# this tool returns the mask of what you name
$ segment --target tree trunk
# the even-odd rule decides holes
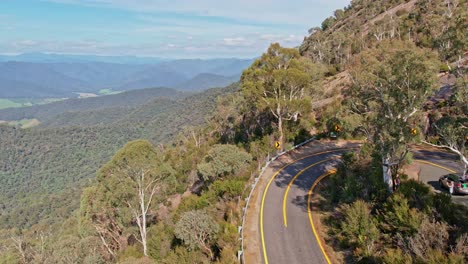
[[[141,242],[142,242],[144,256],[148,256],[147,253],[147,239],[146,220],[145,199],[144,190],[141,190],[140,193],[140,206],[142,219],[139,227],[140,227]]]
[[[383,179],[383,180],[386,185],[387,185],[387,189],[391,192],[392,192],[393,183],[392,178],[392,172],[391,168],[390,159],[388,158],[382,158]]]
[[[283,143],[284,139],[283,128],[282,119],[280,116],[278,119],[278,128],[280,135],[279,140],[278,140],[280,143],[280,149],[281,151],[284,150],[284,141]]]

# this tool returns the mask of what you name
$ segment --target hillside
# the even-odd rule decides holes
[[[373,1],[365,0],[355,1],[343,9],[337,10],[322,23],[321,27],[314,27],[309,30],[310,35],[305,40],[299,48],[301,54],[312,59],[317,62],[326,64],[330,66],[329,71],[332,76],[337,71],[345,70],[346,63],[355,55],[381,41],[391,39],[408,40],[420,47],[434,49],[438,54],[442,64],[452,63],[462,59],[468,49],[468,37],[465,32],[468,24],[466,11],[468,5],[466,1],[434,1],[394,0],[390,1],[382,0]]]
[[[141,106],[153,100],[158,97],[170,98],[174,99],[178,98],[182,98],[188,95],[188,93],[184,93],[168,88],[154,88],[150,89],[133,90],[112,95],[78,99],[77,98],[60,101],[47,104],[28,107],[14,108],[4,109],[0,110],[0,120],[11,121],[26,119],[31,119],[35,118],[39,120],[43,123],[48,123],[54,121],[60,115],[67,113],[98,111],[110,108],[122,108],[127,109]],[[110,112],[115,112],[116,116],[118,113],[111,109]],[[88,118],[85,114],[82,118]],[[89,118],[91,120],[95,119]]]
[[[217,98],[232,91],[235,87],[223,89],[215,89],[181,99],[159,99],[130,107],[114,109],[94,110],[92,114],[86,111],[75,112],[72,119],[65,114],[66,118],[62,120],[59,115],[56,122],[63,121],[60,128],[49,127],[26,129],[21,129],[0,125],[0,227],[26,227],[39,222],[55,222],[59,219],[69,216],[72,211],[77,209],[82,188],[88,185],[93,178],[97,169],[128,141],[141,138],[149,139],[156,144],[166,142],[178,134],[183,127],[200,125],[207,115],[213,111]]]
[[[36,95],[39,97],[56,97],[73,96],[73,92],[81,91],[86,92],[92,92],[93,90],[91,86],[87,83],[85,81],[73,78],[53,69],[53,68],[48,65],[37,63],[15,62],[6,62],[4,63],[0,63],[0,98],[11,97],[32,97]]]
[[[232,83],[239,81],[241,75],[237,75],[229,77],[224,76],[215,74],[202,73],[197,75],[191,79],[183,83],[178,84],[176,88],[180,90],[191,91],[195,91],[202,90],[208,88],[223,87],[227,86]]]

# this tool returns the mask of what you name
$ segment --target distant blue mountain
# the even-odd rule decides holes
[[[0,61],[16,61],[25,62],[48,63],[68,63],[91,62],[118,63],[123,64],[155,64],[169,60],[157,57],[148,57],[126,56],[111,56],[89,55],[77,55],[65,54],[43,53],[23,53],[25,54],[13,55],[0,55]]]
[[[248,59],[210,59],[206,60],[196,59],[165,61],[154,64],[122,63],[116,63],[89,61],[78,61],[54,62],[53,59],[68,60],[72,58],[90,58],[94,56],[65,57],[69,55],[54,55],[38,53],[19,55],[14,58],[37,60],[43,62],[15,61],[0,62],[0,98],[37,97],[75,97],[77,92],[97,93],[101,89],[108,88],[118,91],[123,91],[154,87],[162,87],[175,88],[183,90],[203,90],[213,87],[222,87],[238,80],[243,70],[249,66],[253,61]]]

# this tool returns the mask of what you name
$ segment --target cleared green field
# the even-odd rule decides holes
[[[101,95],[106,95],[117,94],[121,92],[119,91],[114,91],[111,89],[102,89],[97,92]]]
[[[66,99],[68,98],[13,98],[9,99],[5,98],[0,98],[0,109],[10,108],[15,107],[25,107],[35,105],[46,104]]]
[[[2,124],[6,124],[10,126],[18,127],[23,128],[28,128],[36,126],[40,124],[40,121],[36,119],[21,119],[23,120],[15,121],[6,121],[0,120],[0,125]]]
[[[24,106],[20,103],[18,103],[13,101],[9,99],[4,99],[0,98],[0,109],[8,108],[13,107],[19,107]]]

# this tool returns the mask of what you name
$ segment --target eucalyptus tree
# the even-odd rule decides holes
[[[361,54],[353,63],[351,73],[353,85],[350,90],[349,103],[351,111],[362,115],[363,121],[359,129],[365,132],[367,138],[377,149],[381,153],[382,163],[383,179],[390,190],[392,185],[392,177],[395,177],[401,164],[405,159],[409,151],[407,143],[415,139],[417,135],[417,116],[428,96],[434,91],[435,85],[436,69],[434,56],[431,52],[416,47],[410,43],[395,41],[384,41],[375,48]]]
[[[196,210],[183,213],[180,219],[177,223],[175,227],[175,233],[176,237],[180,239],[192,250],[199,248],[209,256],[213,261],[214,254],[211,248],[210,242],[214,239],[214,237],[219,230],[219,226],[206,211],[200,210]]]
[[[317,81],[323,76],[323,69],[306,58],[300,56],[299,51],[295,49],[281,47],[278,43],[273,43],[264,54],[251,65],[248,69],[243,72],[241,79],[241,91],[247,102],[251,104],[256,108],[262,111],[267,111],[272,115],[279,134],[279,140],[282,148],[284,145],[284,121],[298,121],[301,115],[311,110],[311,98],[318,89]]]
[[[113,158],[98,171],[97,178],[97,184],[86,189],[82,198],[81,212],[85,219],[93,225],[103,244],[111,256],[115,257],[117,252],[124,248],[128,236],[133,235],[142,244],[143,254],[147,257],[147,227],[152,221],[154,214],[151,210],[153,205],[162,199],[168,188],[174,185],[175,177],[175,170],[164,162],[160,154],[148,140],[137,140],[128,143],[115,154]],[[132,229],[133,222],[137,225],[137,234],[133,234]]]
[[[198,164],[197,168],[199,173],[201,177],[204,181],[212,181],[225,176],[233,175],[252,161],[252,156],[248,153],[234,145],[224,144],[217,144],[212,147],[204,158],[202,162]]]
[[[467,175],[468,171],[468,113],[468,90],[467,83],[463,75],[460,75],[456,84],[452,89],[453,93],[448,103],[448,107],[444,108],[445,115],[436,112],[435,115],[437,116],[431,126],[432,131],[430,131],[435,137],[436,141],[431,141],[423,140],[423,142],[429,145],[441,148],[444,148],[458,155],[462,165],[462,173]]]

